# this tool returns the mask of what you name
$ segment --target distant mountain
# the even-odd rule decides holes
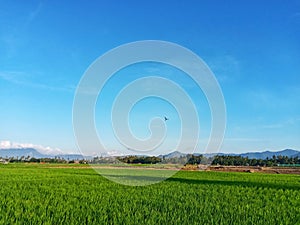
[[[188,155],[190,153],[183,153],[179,151],[175,151],[170,153],[169,154],[157,156],[161,158],[164,157],[167,159],[172,158],[178,158],[183,157]],[[197,156],[202,155],[206,157],[206,158],[210,158],[215,156],[218,155],[237,155],[239,154],[223,153],[196,153],[196,152],[192,154],[195,156]]]
[[[10,148],[8,149],[0,149],[0,157],[4,158],[8,158],[12,157],[17,158],[21,158],[22,156],[26,157],[43,158],[53,158],[57,157],[62,158],[66,160],[76,160],[87,159],[92,159],[91,155],[86,157],[80,154],[64,154],[54,155],[44,154],[33,148]]]
[[[41,158],[46,157],[46,156],[35,149],[33,148],[13,148],[9,149],[0,149],[0,157],[5,158],[10,157],[14,157],[14,158],[18,157],[19,158],[23,156],[26,157],[28,156],[36,158]]]
[[[158,157],[162,158],[165,157],[166,159],[173,158],[178,158],[186,156],[191,153],[183,153],[179,151],[176,151],[169,153],[165,155],[159,155]],[[213,157],[217,155],[236,155],[238,154],[222,153],[196,153],[196,152],[192,154],[195,156],[197,156],[202,155],[208,158]]]
[[[234,155],[236,154],[232,154],[220,153],[203,153],[205,154],[201,154],[207,158],[215,157],[217,155],[221,156],[222,155]],[[200,153],[197,155],[201,155]]]
[[[272,158],[274,155],[277,156],[281,155],[284,156],[293,157],[298,154],[300,154],[300,152],[296,150],[289,149],[285,149],[285,150],[273,152],[272,151],[256,152],[252,152],[240,154],[240,156],[245,157],[247,157],[251,159],[253,158],[260,159]]]
[[[291,157],[300,157],[300,152],[297,153]]]
[[[63,154],[55,156],[61,158],[62,158],[66,160],[78,160],[89,159],[93,159],[93,157],[91,156],[84,156],[80,154]]]
[[[25,157],[44,158],[53,158],[58,157],[62,159],[68,160],[72,160],[91,159],[94,157],[90,156],[84,156],[80,154],[67,154],[51,155],[42,153],[34,148],[10,148],[8,149],[0,149],[0,157],[5,158],[10,157],[19,158],[23,156]],[[276,156],[283,155],[281,156],[296,157],[296,156],[300,157],[300,151],[295,150],[291,149],[287,149],[280,151],[273,151],[255,152],[251,152],[239,154],[221,153],[213,153],[203,154],[206,158],[213,157],[216,155],[223,155],[238,156],[247,157],[251,159],[253,158],[260,159],[272,158],[274,154]],[[188,155],[179,151],[175,151],[164,155],[160,155],[157,157],[168,159],[175,158],[179,158]],[[194,155],[199,155],[202,153],[194,153]]]
[[[213,157],[217,155],[223,155],[238,156],[247,157],[251,159],[253,158],[260,159],[272,158],[274,154],[276,156],[282,155],[283,156],[294,157],[299,156],[300,158],[300,151],[289,149],[284,149],[286,150],[277,151],[273,151],[255,152],[251,152],[238,154],[234,153],[209,153],[205,154],[205,152],[203,155],[208,158]],[[162,158],[163,156],[168,159],[169,158],[178,158],[184,156],[188,155],[187,154],[179,152],[180,151],[175,151],[165,155],[161,155],[158,157]],[[194,153],[194,155],[201,155],[201,153]]]
[[[163,158],[163,157],[167,159],[174,158],[178,158],[186,156],[187,154],[179,152],[180,151],[175,151],[164,155],[160,155],[157,157]]]

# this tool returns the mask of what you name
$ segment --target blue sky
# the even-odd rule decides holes
[[[77,148],[72,126],[72,106],[75,91],[81,77],[90,64],[108,50],[129,42],[143,40],[163,40],[173,42],[188,48],[200,56],[209,66],[218,80],[223,91],[227,109],[227,127],[221,152],[236,152],[274,150],[289,148],[300,149],[300,1],[198,1],[76,1],[71,3],[58,1],[0,1],[0,139],[20,143],[29,143],[57,148],[67,152],[77,152]],[[127,76],[114,75],[103,94],[103,100],[98,102],[96,121],[99,134],[103,134],[106,144],[111,151],[120,147],[114,140],[106,119],[113,94],[132,79],[141,75],[128,76],[136,71],[142,71],[145,75],[147,66],[127,71]],[[172,72],[172,80],[180,83],[191,96],[197,106],[201,125],[200,142],[205,142],[209,135],[209,108],[201,90],[195,90],[193,82],[179,72],[160,65],[160,73],[168,77]],[[172,107],[158,99],[149,99],[132,110],[131,118],[139,118],[147,121],[153,116],[161,116],[160,109],[173,118],[168,125],[168,143],[177,138],[178,116]],[[134,123],[133,119],[132,125],[134,131],[143,137],[147,136],[147,124]],[[172,148],[166,144],[165,149]]]

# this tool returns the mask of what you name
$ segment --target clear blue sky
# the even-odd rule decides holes
[[[0,140],[9,140],[13,142],[34,144],[59,148],[67,152],[77,152],[72,126],[72,109],[73,99],[77,84],[87,68],[96,58],[113,48],[128,42],[149,39],[171,41],[186,47],[200,56],[208,65],[214,73],[223,91],[227,108],[227,128],[221,152],[237,152],[271,150],[290,148],[300,149],[300,1],[275,1],[73,1],[0,1]],[[108,108],[99,107],[103,104],[109,106],[109,97],[114,93],[109,90],[117,90],[122,82],[126,85],[133,77],[124,76],[120,78],[116,75],[103,94],[105,100],[100,102],[96,120],[100,134],[104,133],[108,148],[112,150],[119,147],[112,139],[108,124],[103,123]],[[174,70],[178,76],[173,81],[180,82],[198,105],[201,126],[200,142],[209,136],[209,109],[201,95],[201,91],[194,90],[188,78],[183,78]],[[159,116],[161,108],[176,121],[177,115],[173,108],[157,99],[149,99],[132,111],[132,118],[149,119],[152,115]],[[140,136],[146,135],[147,123],[133,125]],[[171,140],[176,137],[177,123],[170,120],[169,129]],[[160,67],[167,75],[172,69]]]

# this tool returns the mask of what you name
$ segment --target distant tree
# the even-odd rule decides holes
[[[142,156],[138,156],[130,155],[132,156],[118,157],[117,159],[122,162],[130,164],[155,164],[161,162],[161,159],[158,157],[152,156],[146,157]]]
[[[31,158],[30,158],[29,162],[33,162],[37,163],[41,162],[39,161],[41,160],[33,157]]]
[[[188,156],[188,160],[186,164],[194,165],[196,164],[200,164],[203,158],[203,155],[196,156],[194,155],[188,155],[187,158]]]

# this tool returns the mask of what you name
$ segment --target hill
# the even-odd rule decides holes
[[[54,157],[62,158],[68,160],[79,160],[89,158],[93,158],[91,157],[84,157],[83,155],[79,154],[62,154],[54,155],[41,153],[41,152],[34,148],[9,148],[7,149],[0,149],[0,157],[5,158],[12,158],[10,157],[17,158],[25,157],[36,158],[56,158]]]
[[[19,158],[23,156],[25,157],[44,158],[53,158],[57,157],[62,158],[67,160],[71,160],[92,159],[92,156],[84,156],[80,154],[58,154],[54,155],[42,153],[34,148],[10,148],[8,149],[0,149],[0,157],[5,158],[11,158],[9,157]],[[203,154],[206,158],[213,157],[216,155],[223,155],[238,156],[247,157],[250,159],[256,158],[257,159],[262,159],[271,158],[275,155],[276,156],[283,155],[281,156],[296,157],[296,156],[300,157],[300,151],[295,150],[291,149],[284,149],[286,150],[276,151],[253,152],[241,153],[242,154],[221,153],[213,153]],[[179,158],[188,155],[179,151],[175,151],[164,155],[160,155],[157,157],[168,159],[175,158]],[[192,155],[199,155],[202,153],[195,153]]]
[[[255,158],[256,159],[262,159],[271,158],[275,155],[276,156],[283,155],[281,156],[294,157],[299,156],[300,158],[300,151],[291,149],[284,149],[286,150],[276,151],[272,151],[254,152],[250,152],[238,154],[236,153],[212,153],[202,154],[207,158],[216,156],[217,155],[223,155],[238,156],[247,157],[251,159]],[[187,154],[179,152],[180,151],[175,151],[165,155],[164,154],[165,158],[178,158],[184,156],[188,155]],[[200,155],[200,153],[194,153],[194,155]]]
[[[30,157],[39,158],[43,158],[48,157],[48,156],[41,153],[35,149],[33,148],[12,148],[10,149],[0,149],[0,157],[5,158],[14,157],[14,158],[18,157],[19,158],[23,156],[25,157],[29,156]]]
[[[256,152],[250,152],[242,154],[240,154],[240,156],[245,157],[247,157],[251,159],[253,158],[260,159],[272,158],[274,155],[277,156],[281,155],[282,156],[293,157],[300,154],[300,152],[296,150],[288,149],[284,149],[286,150],[276,151],[277,152],[272,151]]]
[[[164,155],[160,155],[157,157],[162,158],[169,159],[174,158],[178,158],[186,156],[186,154],[184,153],[182,153],[178,151],[175,151]]]

